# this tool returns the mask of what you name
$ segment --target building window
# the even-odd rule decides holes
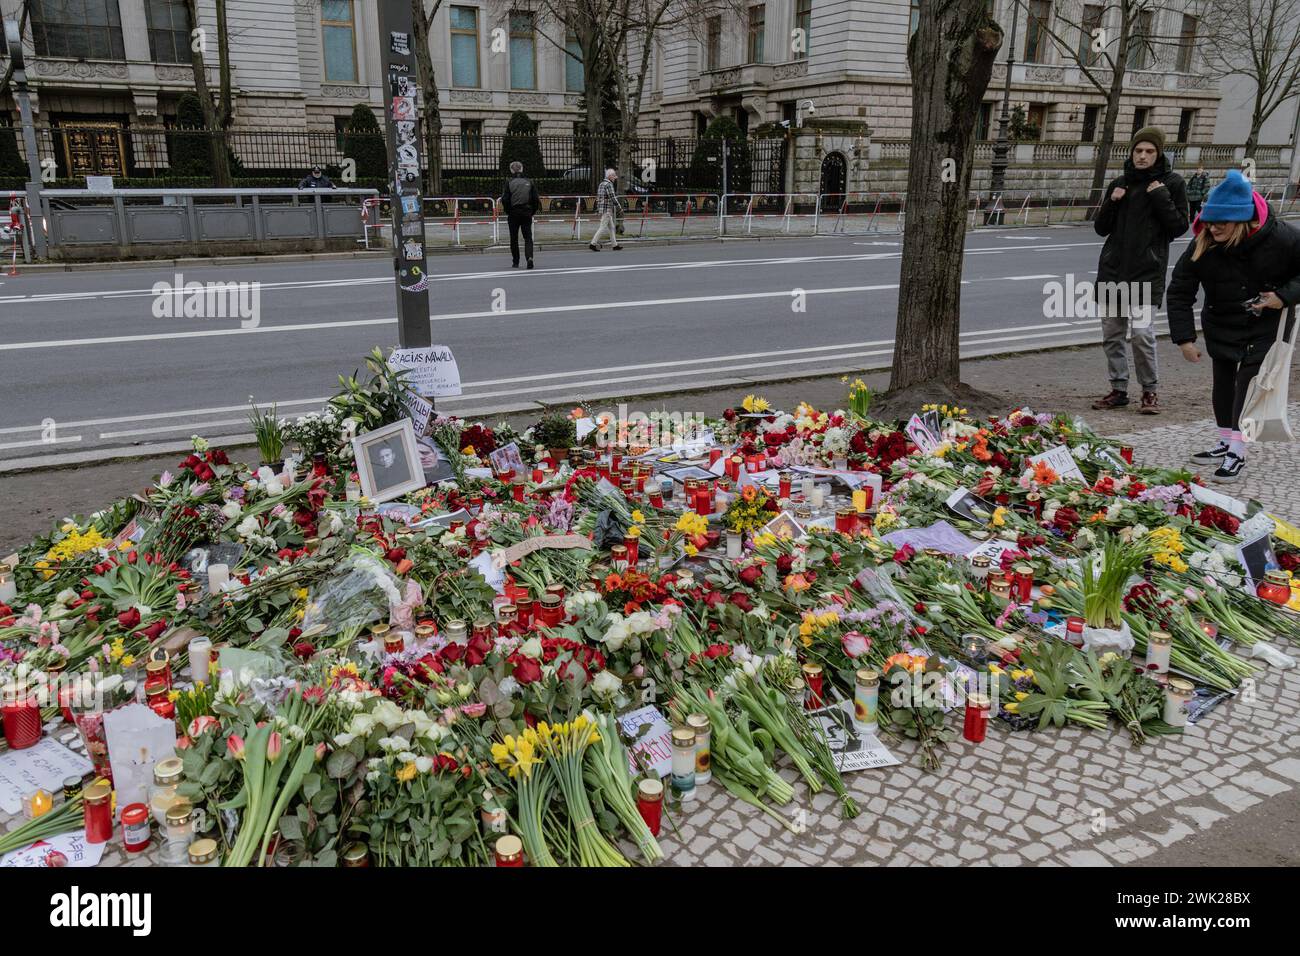
[[[701,111],[695,111],[696,125],[696,138],[703,138],[707,130],[709,121],[708,116]]]
[[[1152,10],[1141,10],[1133,26],[1129,42],[1128,59],[1128,68],[1134,70],[1145,70],[1151,67],[1151,44],[1153,14]]]
[[[794,23],[795,28],[801,30],[803,43],[802,49],[794,53],[794,58],[799,59],[807,56],[811,43],[811,20],[812,0],[796,0]]]
[[[1192,109],[1182,109],[1180,115],[1177,137],[1177,142],[1182,143],[1186,143],[1190,142],[1191,134],[1194,124],[1196,110]]]
[[[578,38],[569,32],[566,36],[565,51],[565,85],[566,91],[579,93],[584,91],[584,66],[581,48]]]
[[[1098,122],[1100,115],[1100,106],[1091,105],[1084,108],[1081,136],[1082,141],[1088,143],[1094,142],[1096,137]]]
[[[919,0],[909,0],[909,39],[918,30],[920,14],[919,4]]]
[[[483,121],[463,119],[460,122],[460,145],[462,153],[469,154],[478,154],[483,152]]]
[[[1196,18],[1187,14],[1183,15],[1178,45],[1175,71],[1183,73],[1191,73],[1193,68],[1193,58],[1198,22]]]
[[[511,89],[528,90],[536,90],[536,75],[534,21],[532,12],[512,11],[509,15],[509,45],[510,83]]]
[[[1131,134],[1135,134],[1141,129],[1148,125],[1147,121],[1150,111],[1150,107],[1136,107],[1134,111],[1134,116]]]
[[[324,57],[324,77],[327,81],[340,82],[356,82],[358,78],[355,44],[354,0],[321,0],[321,20]]]
[[[1045,63],[1050,39],[1047,30],[1051,16],[1051,0],[1030,0],[1026,31],[1025,52],[1024,59],[1026,63]]]
[[[717,70],[720,66],[721,30],[721,16],[716,16],[706,19],[705,70]]]
[[[191,27],[186,0],[147,0],[145,10],[152,61],[162,63],[191,63]]]
[[[95,59],[125,59],[118,0],[31,0],[30,9],[33,42],[37,56]]]
[[[475,88],[480,86],[479,58],[478,8],[452,5],[450,13],[450,35],[452,66],[452,87]]]
[[[748,13],[747,62],[754,64],[762,64],[764,60],[765,28],[765,4],[749,6]]]
[[[1085,4],[1081,21],[1079,43],[1077,51],[1077,56],[1080,63],[1088,67],[1096,65],[1100,59],[1100,53],[1094,49],[1094,42],[1102,35],[1097,33],[1102,27],[1104,12],[1104,7],[1096,4]]]
[[[1037,130],[1036,139],[1041,141],[1045,138],[1048,120],[1049,104],[1030,104],[1027,117],[1028,123]]]
[[[981,104],[978,116],[976,130],[976,140],[983,141],[991,139],[992,125],[993,103],[989,102],[985,102]]]

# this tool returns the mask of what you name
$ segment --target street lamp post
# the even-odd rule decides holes
[[[1005,188],[1005,173],[1008,166],[1009,138],[1009,123],[1010,117],[1009,106],[1015,48],[1018,25],[1019,0],[1011,0],[1013,17],[1010,42],[1008,49],[1001,113],[999,117],[997,138],[994,146],[991,166],[992,178],[989,202],[991,206],[999,199]]]
[[[421,142],[418,132],[418,94],[417,65],[412,47],[414,23],[411,0],[379,0],[379,28],[384,77],[384,95],[393,224],[394,265],[397,285],[398,341],[401,348],[426,348],[432,345],[429,310],[429,279],[427,273],[426,241],[421,180]]]
[[[41,174],[35,127],[31,108],[20,33],[17,22],[13,20],[7,20],[2,24],[12,68],[12,80],[15,98],[19,106],[29,177],[26,188],[30,227],[32,232],[33,250],[37,259],[45,259],[47,252],[47,239],[40,198]]]

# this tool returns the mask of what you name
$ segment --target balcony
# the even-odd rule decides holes
[[[758,89],[764,89],[772,82],[772,64],[747,64],[701,72],[698,93],[713,95],[738,93]]]

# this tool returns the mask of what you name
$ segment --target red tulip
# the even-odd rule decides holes
[[[186,732],[190,738],[196,738],[200,736],[209,729],[219,729],[220,725],[217,719],[209,715],[201,715],[190,722]]]
[[[136,627],[140,624],[141,618],[140,612],[137,608],[133,607],[126,611],[122,612],[117,615],[117,619],[119,626],[126,630],[130,630]]]
[[[268,739],[266,755],[268,762],[274,764],[280,758],[283,748],[283,741],[280,732],[272,732]]]
[[[226,741],[229,754],[235,759],[242,761],[245,756],[245,744],[243,738],[237,734],[231,734]]]

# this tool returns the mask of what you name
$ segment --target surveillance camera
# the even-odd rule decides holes
[[[789,129],[791,125],[791,120],[781,120],[778,125],[785,129]]]

